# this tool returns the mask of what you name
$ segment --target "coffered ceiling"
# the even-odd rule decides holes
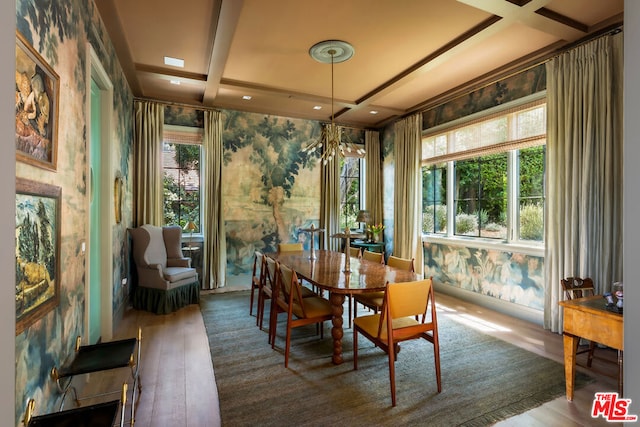
[[[587,37],[623,23],[623,0],[201,0],[95,0],[113,42],[134,96],[168,102],[256,112],[326,121],[331,118],[331,64],[317,62],[308,55],[310,47],[323,40],[343,40],[354,46],[355,54],[348,61],[334,65],[335,122],[356,127],[378,127],[402,116],[460,94],[469,82],[479,86],[488,83],[499,75],[507,75],[523,63],[534,64]],[[184,68],[164,65],[164,56],[184,59]]]

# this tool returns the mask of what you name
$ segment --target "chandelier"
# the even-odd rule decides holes
[[[325,165],[338,155],[344,157],[346,153],[356,153],[361,156],[366,152],[363,148],[357,147],[352,143],[347,135],[345,135],[345,140],[342,139],[342,128],[335,124],[334,115],[334,64],[343,62],[349,59],[353,56],[354,50],[352,46],[346,42],[338,40],[328,40],[317,43],[309,49],[309,55],[320,63],[331,63],[331,114],[330,123],[326,124],[322,127],[321,134],[319,138],[302,148],[302,151],[310,154],[318,150],[324,149],[319,160]]]

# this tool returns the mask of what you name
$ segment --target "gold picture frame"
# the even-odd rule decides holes
[[[59,77],[52,68],[35,50],[28,42],[22,34],[16,31],[16,74],[15,108],[16,114],[16,159],[22,162],[49,170],[56,171],[57,166],[59,95]]]
[[[28,327],[59,305],[60,292],[60,251],[61,229],[61,187],[54,186],[21,178],[16,178],[16,246],[15,250],[16,266],[15,270],[16,278],[16,335],[20,334]]]
[[[122,217],[122,192],[123,182],[121,176],[116,176],[114,183],[114,200],[115,216],[115,220],[116,224],[120,224]]]

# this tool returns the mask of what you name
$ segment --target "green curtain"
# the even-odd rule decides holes
[[[622,281],[622,172],[622,68],[622,33],[599,38],[554,58],[547,63],[548,130],[547,139],[547,170],[545,226],[545,263],[546,277],[544,327],[555,332],[562,332],[562,312],[557,303],[564,298],[560,278],[573,276],[592,277],[597,293],[609,291],[613,281]]]
[[[320,235],[320,248],[323,249],[339,251],[341,246],[340,239],[329,237],[332,235],[339,232],[339,216],[340,198],[339,179],[340,175],[339,158],[335,157],[326,164],[322,164],[321,171],[321,189],[320,212],[320,217],[319,226],[326,231]],[[340,128],[340,134],[342,134],[342,128]],[[327,144],[324,144],[325,149]]]
[[[422,192],[421,167],[421,114],[418,113],[399,121],[394,124],[395,142],[394,146],[395,160],[394,199],[393,255],[404,258],[415,258],[415,271],[422,275],[423,269],[423,253],[421,220],[422,216],[421,210]]]
[[[225,286],[226,278],[226,268],[227,258],[225,224],[224,220],[222,183],[223,159],[222,126],[221,113],[218,111],[204,110],[204,136],[203,140],[204,152],[204,160],[203,171],[205,179],[204,192],[204,232],[203,271],[203,278],[202,285],[203,289],[213,289]]]
[[[381,148],[379,137],[379,132],[366,130],[365,133],[365,166],[366,170],[365,185],[365,196],[366,208],[369,212],[370,216],[370,223],[377,224],[383,222],[383,209],[382,196],[383,192],[382,175]]]
[[[163,225],[163,217],[162,206],[163,190],[161,157],[164,119],[164,106],[159,103],[135,100],[134,105],[135,114],[134,127],[134,164],[133,221],[135,226],[150,224],[159,226]]]

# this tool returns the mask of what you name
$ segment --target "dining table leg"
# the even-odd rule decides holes
[[[332,363],[338,365],[343,363],[342,350],[343,324],[343,306],[345,299],[345,294],[330,292],[330,302],[332,306],[332,315],[333,313],[332,323],[333,327],[331,332],[333,340],[333,352]]]

